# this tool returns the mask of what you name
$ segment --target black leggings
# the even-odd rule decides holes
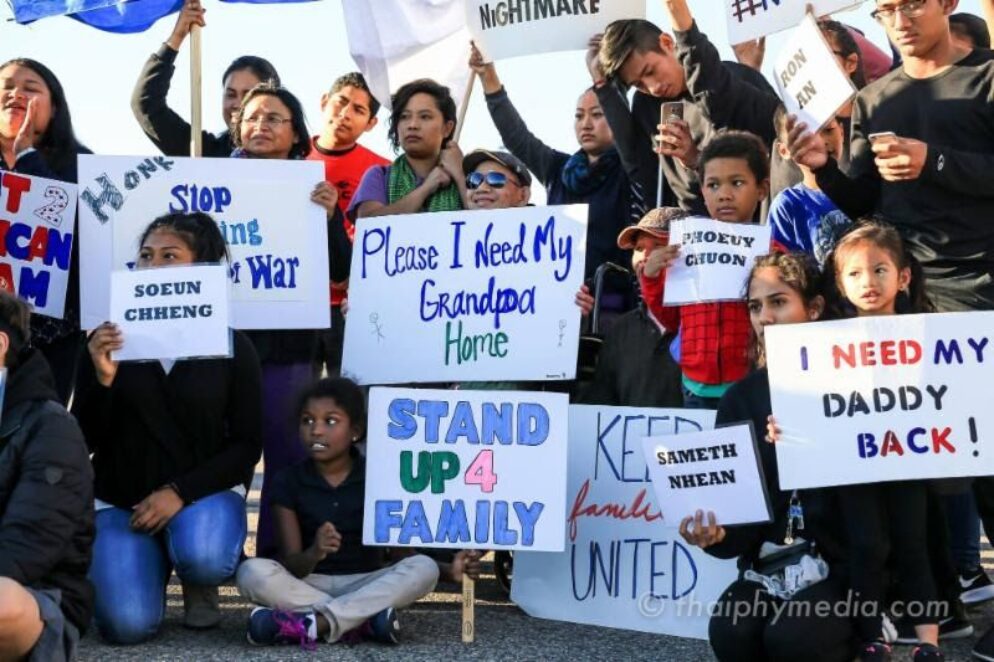
[[[829,578],[797,593],[792,600],[786,602],[770,595],[759,583],[742,580],[736,581],[727,588],[719,600],[709,623],[709,641],[715,655],[720,661],[749,662],[781,661],[790,662],[801,660],[813,662],[850,662],[856,651],[851,622],[846,616],[844,595],[833,578]]]
[[[906,617],[913,625],[937,623],[938,619],[933,612],[937,607],[937,592],[930,560],[928,540],[928,489],[925,481],[900,481],[839,487],[840,499],[849,539],[851,585],[861,605],[856,619],[857,631],[862,641],[875,641],[881,638],[881,610],[885,604],[886,589],[884,579],[888,556],[892,551],[896,566],[897,598],[903,602],[900,610],[894,609],[895,617]]]

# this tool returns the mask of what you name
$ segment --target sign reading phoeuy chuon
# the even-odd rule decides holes
[[[356,228],[350,282],[349,324],[345,326],[344,373],[364,384],[458,381],[571,379],[575,375],[580,313],[573,300],[583,278],[587,209],[586,205],[407,215],[360,219]]]
[[[643,440],[643,448],[662,513],[669,525],[677,525],[684,517],[693,516],[698,510],[714,512],[719,523],[729,525],[768,522],[770,518],[769,500],[751,423],[674,436],[648,437]]]
[[[326,328],[331,325],[328,303],[328,252],[326,211],[309,200],[313,187],[325,177],[320,163],[284,160],[101,156],[79,156],[81,258],[80,263],[82,325],[92,329],[108,318],[110,272],[131,267],[138,256],[140,235],[153,219],[172,212],[202,212],[211,216],[219,226],[229,249],[233,327],[245,329],[285,329]]]
[[[562,551],[565,520],[568,399],[564,393],[488,392],[375,388],[370,391],[363,542],[368,545],[548,551]]]
[[[798,25],[804,17],[808,5],[812,6],[815,15],[821,17],[862,4],[862,0],[725,0],[726,14],[729,42],[734,45],[786,30]]]
[[[903,315],[766,327],[765,336],[773,412],[783,435],[776,445],[781,488],[789,489],[904,480],[994,475],[994,449],[989,445],[994,433],[994,415],[991,411],[989,389],[994,348],[990,342],[990,330],[994,328],[994,311],[919,315]]]
[[[672,522],[668,522],[652,489],[641,445],[643,437],[691,433],[713,428],[715,411],[702,410],[655,409],[573,405],[569,414],[568,506],[565,530],[565,552],[549,554],[515,552],[511,599],[531,616],[595,625],[701,639],[706,638],[711,607],[737,575],[736,562],[717,559],[684,542]]]
[[[111,276],[111,319],[120,329],[124,338],[124,348],[114,353],[114,360],[139,360],[229,356],[231,352],[229,325],[227,265],[194,265],[181,267],[116,271]]]
[[[77,197],[75,185],[47,179],[0,171],[0,287],[16,295],[33,306],[33,312],[55,318],[62,318],[70,269]]]
[[[488,61],[544,52],[585,49],[592,34],[603,32],[609,23],[621,19],[645,18],[645,0],[570,0],[566,1],[534,0],[466,0],[467,23],[475,43]]]
[[[770,252],[771,227],[742,223],[728,223],[705,218],[694,217],[672,221],[670,229],[670,243],[681,245],[680,256],[667,271],[664,298],[666,306],[710,301],[743,299],[743,286],[756,257]]]
[[[787,111],[806,123],[813,132],[835,117],[837,110],[854,95],[856,90],[847,74],[843,71],[834,52],[825,39],[813,16],[807,14],[782,50],[774,66],[774,80]]]

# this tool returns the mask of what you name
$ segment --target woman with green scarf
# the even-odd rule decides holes
[[[462,165],[463,154],[452,140],[457,121],[456,105],[447,88],[430,79],[421,79],[403,85],[393,96],[388,136],[395,150],[402,149],[403,153],[389,166],[374,166],[366,172],[351,202],[348,215],[351,220],[364,217],[430,212],[463,210],[466,191]]]

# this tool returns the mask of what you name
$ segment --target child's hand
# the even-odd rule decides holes
[[[703,523],[704,512],[698,509],[695,517],[688,516],[681,521],[679,532],[686,542],[703,549],[723,541],[726,535],[725,529],[717,524],[715,514],[711,511],[707,512],[708,518],[707,526]]]
[[[659,246],[653,249],[646,258],[643,267],[643,272],[646,278],[655,278],[662,271],[669,268],[676,260],[679,256],[680,252],[680,245],[674,244],[675,245]]]
[[[450,567],[450,573],[454,582],[461,582],[464,575],[475,581],[479,578],[481,568],[480,559],[484,553],[479,550],[460,550],[454,557]]]
[[[341,547],[342,537],[333,524],[329,522],[325,522],[317,530],[311,547],[315,555],[319,561],[324,559],[329,554],[337,553]]]
[[[581,310],[581,315],[585,317],[589,316],[593,309],[595,303],[594,298],[590,293],[589,287],[585,284],[581,284],[581,286],[575,297],[575,303]]]
[[[782,432],[776,421],[775,417],[772,414],[768,416],[767,423],[767,428],[766,441],[769,443],[776,443],[780,438]]]

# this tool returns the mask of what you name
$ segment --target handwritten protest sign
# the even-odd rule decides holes
[[[374,388],[370,391],[367,439],[367,465],[363,544],[468,549],[562,550],[566,491],[567,395],[554,393],[492,392]]]
[[[230,271],[233,327],[247,329],[327,328],[329,324],[327,224],[325,210],[310,201],[311,190],[325,177],[321,165],[315,162],[249,159],[201,159],[157,157],[79,156],[81,258],[80,262],[82,325],[91,329],[107,318],[109,309],[108,280],[112,271],[131,267],[137,255],[140,235],[154,218],[172,212],[205,212],[216,221],[227,243],[231,258]]]
[[[583,278],[587,207],[579,205],[410,215],[360,219],[356,229],[350,284],[349,323],[346,327],[343,372],[363,384],[454,381],[571,379],[575,373],[580,317],[574,298]]]
[[[680,256],[667,271],[664,304],[671,305],[724,300],[739,300],[743,298],[743,287],[755,257],[770,253],[771,227],[740,223],[729,223],[696,217],[672,221],[670,228],[670,242],[681,244]]]
[[[819,17],[859,5],[864,0],[729,0],[725,3],[729,42],[734,45],[792,28],[800,23],[805,14],[807,4],[812,5],[815,15]]]
[[[738,425],[701,432],[662,437],[649,436],[643,440],[643,450],[661,510],[666,521],[673,525],[701,510],[714,512],[719,523],[729,525],[770,521],[769,502],[761,466],[751,425]]]
[[[76,186],[63,182],[2,171],[0,175],[0,287],[16,295],[33,306],[33,312],[56,318],[63,318],[75,230]]]
[[[566,551],[553,554],[515,552],[512,599],[530,615],[550,619],[702,639],[706,638],[711,606],[737,575],[735,561],[721,561],[684,542],[673,526],[667,526],[653,491],[641,446],[642,437],[669,434],[683,434],[713,427],[714,411],[607,407],[573,405],[569,413],[568,512],[566,522]]]
[[[586,49],[591,35],[603,32],[609,23],[621,19],[645,18],[645,0],[575,0],[555,2],[544,0],[466,0],[466,21],[474,41],[487,61],[537,53]]]
[[[809,126],[813,132],[835,117],[837,110],[857,92],[848,75],[842,69],[833,51],[825,39],[815,20],[811,15],[807,15],[783,48],[774,66],[774,79],[780,96],[788,112],[795,115]]]
[[[223,265],[196,265],[182,267],[115,271],[111,276],[110,287],[111,312],[110,319],[119,327],[124,337],[124,347],[112,356],[116,360],[174,359],[196,357],[229,356],[231,351],[230,341],[227,267]]]
[[[783,435],[776,445],[781,487],[787,489],[918,479],[994,475],[994,414],[989,401],[990,363],[994,358],[988,330],[994,329],[994,312],[977,312],[875,317],[838,321],[767,327],[765,333],[773,411]]]

